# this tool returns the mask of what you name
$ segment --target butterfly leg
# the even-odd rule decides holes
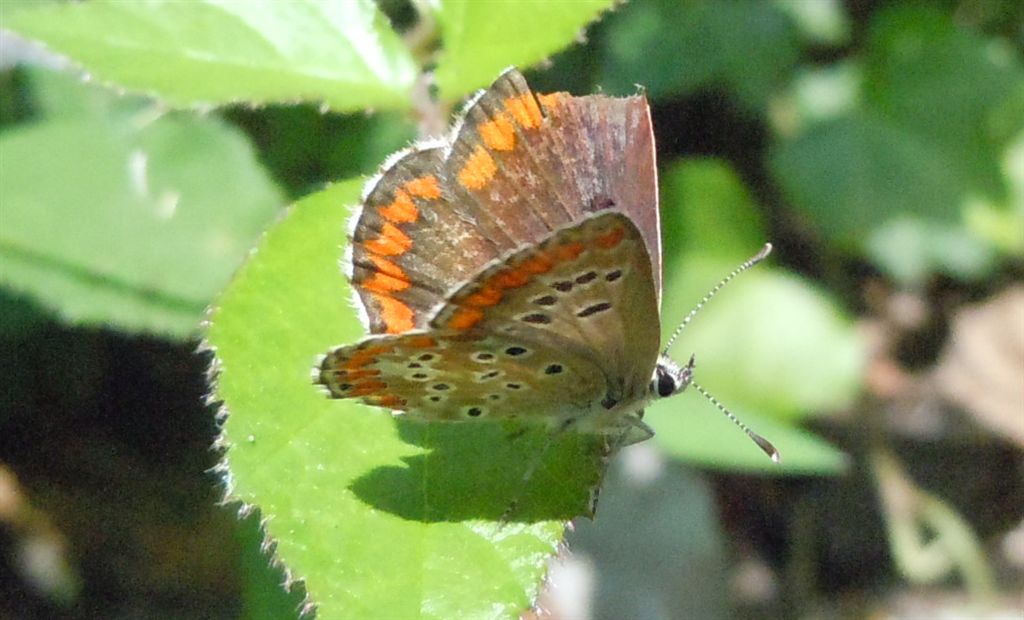
[[[623,418],[624,427],[615,446],[616,451],[622,448],[651,439],[655,434],[654,430],[641,419],[643,410],[634,415],[628,415]]]
[[[622,424],[614,428],[614,430],[605,434],[606,440],[604,455],[602,461],[602,470],[598,484],[592,489],[589,506],[591,518],[595,513],[600,492],[612,460],[617,453],[624,447],[645,441],[653,437],[655,433],[651,427],[642,421],[643,410],[622,418]]]

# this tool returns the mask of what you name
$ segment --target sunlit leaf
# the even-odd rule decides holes
[[[183,337],[197,330],[205,307],[230,277],[281,202],[279,192],[256,162],[249,144],[238,132],[213,119],[171,115],[153,120],[142,107],[135,116],[94,105],[90,110],[12,128],[0,135],[0,190],[3,225],[0,229],[0,283],[36,298],[68,321]]]
[[[123,2],[114,0],[98,0],[86,3],[67,3],[20,11],[10,17],[3,26],[40,42],[78,63],[102,81],[155,96],[174,105],[191,107],[242,102],[258,103],[308,101],[321,102],[337,110],[353,110],[369,106],[405,108],[409,105],[409,92],[417,72],[410,55],[371,0],[348,0],[337,2],[255,0],[248,2],[221,0]]]
[[[589,494],[602,472],[594,439],[569,432],[554,440],[545,428],[525,433],[493,424],[397,423],[388,412],[347,401],[329,401],[308,378],[318,356],[334,345],[356,341],[363,332],[350,306],[350,291],[338,267],[348,206],[358,200],[359,183],[348,182],[302,200],[269,235],[217,304],[208,337],[217,354],[217,395],[230,413],[224,429],[233,499],[260,506],[278,554],[295,578],[302,579],[320,617],[515,617],[532,603],[568,519],[587,510]],[[539,465],[527,489],[523,477],[530,464]],[[515,502],[509,523],[499,524],[500,517]]]
[[[613,4],[612,0],[577,0],[573,2],[552,2],[545,0],[491,0],[484,2],[469,0],[444,0],[439,6],[436,17],[441,25],[443,50],[436,72],[436,79],[443,97],[454,99],[488,84],[506,67],[513,65],[525,68],[572,44],[587,25]]]
[[[640,83],[653,99],[667,95],[689,93],[700,87],[724,87],[742,103],[755,109],[764,105],[769,95],[782,84],[786,74],[797,61],[798,39],[796,27],[786,14],[773,4],[737,2],[730,0],[683,2],[671,0],[630,3],[618,14],[609,17],[606,31],[607,47],[601,81],[605,89],[614,94],[632,94]]]

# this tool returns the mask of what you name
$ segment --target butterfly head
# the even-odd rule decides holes
[[[664,354],[659,357],[649,388],[651,399],[665,398],[684,391],[692,381],[695,359],[692,355],[686,365],[682,366]]]

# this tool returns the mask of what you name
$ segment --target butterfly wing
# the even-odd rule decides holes
[[[417,331],[405,334],[373,336],[356,345],[338,347],[327,354],[320,366],[317,379],[336,398],[359,398],[369,404],[405,411],[412,418],[439,421],[457,420],[534,418],[553,423],[559,419],[579,416],[604,390],[604,378],[599,368],[589,360],[557,346],[555,341],[544,342],[539,335],[524,338],[455,330]]]
[[[527,342],[542,343],[598,365],[606,385],[599,399],[607,410],[619,404],[644,398],[656,364],[660,338],[658,300],[645,241],[632,220],[614,210],[586,217],[582,222],[559,230],[537,245],[518,250],[480,273],[473,281],[458,290],[430,323],[435,329],[496,334]]]
[[[617,212],[604,212],[559,230],[536,245],[512,253],[481,272],[470,283],[460,288],[431,321],[430,328],[397,335],[375,335],[356,345],[339,347],[329,352],[319,367],[317,379],[335,398],[360,398],[370,404],[406,411],[410,416],[433,420],[534,417],[551,421],[583,416],[600,404],[605,409],[643,398],[652,375],[660,342],[656,295],[643,237],[629,218]]]
[[[366,188],[362,208],[353,218],[350,277],[372,333],[399,333],[426,326],[451,290],[468,280],[493,261],[521,247],[528,246],[596,211],[612,209],[626,213],[637,225],[646,244],[657,297],[660,292],[660,241],[653,139],[647,102],[643,96],[616,98],[601,96],[574,97],[564,93],[535,96],[518,70],[510,69],[467,105],[449,143],[423,143],[390,158]]]

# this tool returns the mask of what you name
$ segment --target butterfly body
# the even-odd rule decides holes
[[[640,419],[648,401],[680,392],[688,384],[693,363],[681,368],[660,355],[660,237],[653,137],[645,97],[535,95],[518,72],[511,69],[467,105],[448,142],[422,144],[388,159],[381,174],[368,184],[361,211],[354,217],[349,250],[350,280],[371,335],[359,343],[329,350],[314,372],[314,379],[337,398],[355,398],[403,413],[410,418],[434,421],[519,420],[586,432],[647,437],[653,434]]]

